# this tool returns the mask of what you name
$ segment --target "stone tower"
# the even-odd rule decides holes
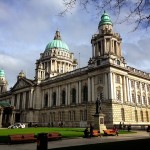
[[[110,64],[116,65],[120,65],[121,67],[125,67],[126,65],[124,58],[122,55],[121,44],[122,38],[121,40],[120,34],[116,33],[113,32],[113,25],[110,18],[108,14],[104,11],[103,16],[102,14],[101,19],[98,26],[98,31],[99,33],[93,35],[91,40],[92,48],[92,58],[90,58],[89,62],[89,66],[92,65],[96,66]]]
[[[5,77],[5,73],[3,69],[0,69],[0,94],[7,91],[7,87],[8,85],[7,81]]]

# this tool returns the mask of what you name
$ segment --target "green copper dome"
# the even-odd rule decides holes
[[[58,48],[64,51],[69,51],[69,49],[66,43],[64,43],[61,39],[60,32],[58,31],[56,31],[54,39],[52,42],[48,43],[45,49],[45,51],[49,51],[54,48]]]
[[[5,77],[5,73],[3,69],[0,69],[0,77]]]
[[[101,21],[99,22],[99,26],[98,27],[102,25],[108,25],[106,24],[112,25],[112,23],[108,14],[104,11],[104,13],[101,17]]]
[[[65,51],[69,51],[69,49],[67,45],[67,44],[60,40],[53,40],[52,42],[48,43],[45,50],[48,51],[52,49],[53,48],[59,48]]]

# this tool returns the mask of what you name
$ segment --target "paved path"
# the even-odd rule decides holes
[[[48,149],[50,149],[62,147],[74,146],[81,145],[91,144],[100,143],[111,142],[120,141],[136,139],[150,138],[149,134],[145,131],[138,131],[137,133],[131,134],[122,134],[118,136],[104,136],[100,137],[84,138],[67,139],[64,139],[56,141],[52,141],[48,142]],[[17,144],[7,145],[1,144],[0,146],[0,150],[37,150],[37,143],[27,143],[23,144]]]

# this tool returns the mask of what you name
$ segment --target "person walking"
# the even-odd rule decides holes
[[[93,137],[93,133],[94,127],[93,128],[92,124],[90,124],[90,137]]]
[[[150,124],[149,126],[148,124],[147,131],[149,134],[150,137]]]
[[[89,134],[90,134],[87,126],[84,131],[84,138],[86,138],[90,137]]]

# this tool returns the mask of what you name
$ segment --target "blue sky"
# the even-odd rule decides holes
[[[95,15],[93,10],[89,13],[82,11],[80,7],[76,6],[71,12],[62,17],[57,14],[63,9],[62,0],[0,0],[0,64],[0,68],[4,69],[9,86],[12,87],[16,83],[18,74],[22,69],[26,74],[27,78],[34,79],[35,73],[35,64],[36,60],[40,58],[40,53],[44,52],[46,45],[53,40],[54,36],[56,30],[59,29],[61,33],[62,39],[68,46],[70,50],[75,54],[75,58],[79,60],[79,52],[80,54],[80,67],[86,66],[88,61],[92,54],[91,42],[91,38],[93,34],[97,33],[98,29],[98,24],[100,20],[101,15],[99,16]],[[135,25],[127,22],[122,24],[115,24],[116,16],[107,12],[110,16],[113,23],[113,27],[115,32],[120,33],[122,40],[122,49],[127,65],[149,73],[150,69],[149,65],[150,63],[150,49],[149,45],[150,41],[150,30],[140,28],[134,32],[131,31]],[[123,11],[119,17],[125,16],[127,12],[125,7]]]

